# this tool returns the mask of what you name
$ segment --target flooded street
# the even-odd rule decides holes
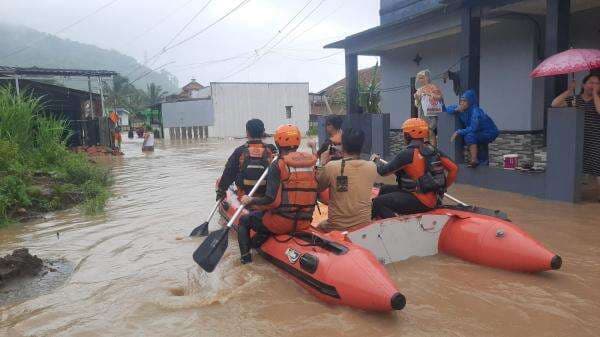
[[[204,220],[214,203],[214,181],[220,174],[226,158],[238,142],[185,140],[159,143],[154,154],[142,154],[140,141],[124,139],[124,157],[113,159],[111,165],[114,178],[113,194],[103,215],[84,217],[76,209],[50,214],[46,220],[0,230],[0,253],[4,255],[15,248],[28,247],[31,253],[52,261],[68,261],[71,275],[49,293],[0,306],[0,336],[212,336],[440,336],[598,336],[600,330],[600,203],[571,204],[547,202],[514,194],[459,186],[449,192],[466,202],[506,211],[512,220],[549,248],[562,256],[564,262],[561,270],[534,275],[495,270],[442,255],[418,258],[386,266],[400,290],[407,298],[406,308],[399,312],[376,314],[323,304],[259,257],[252,265],[240,266],[236,244],[232,244],[216,271],[207,275],[192,261],[192,253],[203,239],[186,237],[190,231]]]

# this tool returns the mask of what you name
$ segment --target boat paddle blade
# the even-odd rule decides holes
[[[191,237],[200,236],[198,237],[203,237],[208,235],[208,222],[209,221],[205,222],[193,229],[189,236]]]
[[[225,229],[218,230],[211,233],[208,236],[197,249],[194,253],[193,256],[194,261],[203,269],[208,272],[212,272],[224,254],[228,246],[228,233],[230,228],[223,228]]]

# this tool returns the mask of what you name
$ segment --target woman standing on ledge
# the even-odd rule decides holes
[[[576,82],[572,81],[568,89],[553,100],[552,107],[573,107],[584,111],[584,131],[583,154],[583,173],[589,174],[596,177],[599,194],[597,199],[600,203],[600,75],[594,74],[589,74],[582,80],[582,89],[578,95],[573,95],[576,87]]]

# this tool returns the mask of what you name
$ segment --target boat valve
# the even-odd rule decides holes
[[[505,236],[505,233],[502,229],[498,229],[496,232],[496,236],[497,238],[501,238]]]

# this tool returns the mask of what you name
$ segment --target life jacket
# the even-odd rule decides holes
[[[434,193],[441,198],[446,190],[446,171],[441,161],[441,157],[438,150],[430,144],[422,144],[420,145],[410,145],[407,149],[413,149],[413,162],[409,166],[404,168],[397,174],[400,187],[404,190],[420,194]]]
[[[238,188],[238,193],[242,194],[249,193],[259,179],[262,174],[270,164],[273,154],[263,143],[247,143],[244,147],[239,159],[239,166],[240,170],[236,179],[236,185]],[[256,194],[260,195],[265,193],[266,185],[266,180],[263,180],[256,192]]]
[[[329,139],[331,143],[329,147],[330,160],[339,160],[343,158],[341,133],[338,133],[333,136]]]
[[[276,207],[267,210],[264,215],[263,222],[270,231],[276,234],[284,234],[306,229],[310,226],[317,199],[317,183],[315,166],[317,159],[312,154],[300,152],[293,152],[286,155],[278,161],[278,167],[280,175],[281,184],[277,199],[274,203]]]

